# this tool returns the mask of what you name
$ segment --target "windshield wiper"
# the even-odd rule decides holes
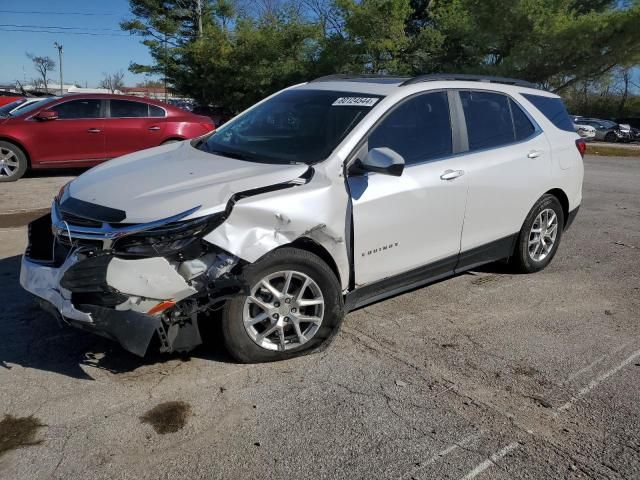
[[[212,150],[207,147],[206,151],[209,153],[231,158],[248,161],[255,159],[248,155],[237,152],[233,152],[221,150]]]

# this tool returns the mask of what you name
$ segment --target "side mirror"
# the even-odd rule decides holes
[[[362,160],[358,159],[353,165],[351,170],[354,173],[375,172],[388,175],[397,176],[401,176],[403,172],[405,164],[404,158],[400,154],[389,148],[385,147],[371,149]]]
[[[34,117],[38,120],[45,121],[54,120],[58,119],[58,114],[56,111],[52,110],[44,110],[40,112]]]

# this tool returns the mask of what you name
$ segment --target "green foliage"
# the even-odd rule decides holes
[[[270,7],[260,15],[235,0],[130,0],[132,18],[121,24],[123,29],[142,36],[154,60],[150,65],[131,64],[130,71],[166,78],[174,90],[208,104],[215,104],[236,112],[283,87],[328,73],[361,73],[414,74],[446,71],[514,76],[538,83],[554,90],[569,91],[576,86],[602,77],[622,66],[638,65],[640,52],[640,0],[414,0],[285,0],[269,2]]]

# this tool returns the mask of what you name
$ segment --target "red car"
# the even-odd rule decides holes
[[[193,114],[164,103],[132,96],[97,94],[78,94],[44,100],[21,110],[17,116],[0,117],[0,182],[14,181],[21,177],[28,168],[46,168],[87,167],[121,155],[171,142],[198,137],[213,130],[215,126],[209,118]]]

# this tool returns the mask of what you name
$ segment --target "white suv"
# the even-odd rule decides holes
[[[544,269],[556,253],[564,230],[572,223],[581,202],[584,147],[559,97],[518,80],[465,76],[429,75],[414,78],[330,76],[289,88],[262,101],[208,136],[127,155],[92,169],[65,186],[54,201],[51,213],[30,224],[30,242],[22,262],[21,285],[41,299],[41,304],[65,322],[113,338],[129,351],[144,356],[152,338],[158,337],[161,351],[187,351],[201,343],[199,324],[220,321],[225,342],[232,356],[245,363],[287,358],[320,348],[336,333],[345,312],[486,263],[506,258],[521,273]]]

